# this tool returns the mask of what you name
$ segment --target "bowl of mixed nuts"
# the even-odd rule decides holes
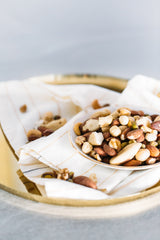
[[[73,146],[85,157],[88,159],[106,167],[124,170],[142,170],[160,166],[160,114],[152,114],[147,110],[136,110],[126,107],[121,107],[117,109],[113,107],[107,107],[87,114],[80,119],[76,120],[71,131],[71,137]]]

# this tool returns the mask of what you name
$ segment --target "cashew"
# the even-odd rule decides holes
[[[80,136],[81,134],[80,127],[81,123],[79,121],[77,124],[76,122],[73,128],[74,131],[76,135]]]
[[[113,119],[114,118],[110,115],[109,115],[105,117],[100,117],[99,120],[99,124],[101,127],[105,127],[110,125],[112,123]]]
[[[91,119],[92,118],[104,117],[110,114],[110,110],[108,109],[104,109],[104,110],[96,112],[91,115]]]
[[[93,145],[97,145],[97,146],[102,144],[102,143],[104,139],[103,134],[101,132],[97,133],[98,132],[95,132],[91,133],[89,137],[88,142]]]
[[[50,129],[54,131],[60,128],[61,127],[67,122],[65,118],[60,118],[62,119],[54,120],[53,120],[48,123],[44,125],[45,127]]]
[[[82,131],[87,131],[85,130],[91,131],[95,131],[99,129],[99,121],[96,119],[90,119],[89,120],[88,119],[82,129],[84,130]]]

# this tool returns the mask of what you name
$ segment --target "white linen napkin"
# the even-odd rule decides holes
[[[19,157],[20,168],[26,177],[37,184],[44,185],[47,196],[66,197],[81,199],[102,199],[112,197],[122,196],[139,192],[152,186],[158,182],[160,177],[160,168],[136,172],[115,170],[100,166],[90,161],[78,153],[72,146],[70,139],[69,131],[75,119],[83,115],[90,106],[92,101],[97,98],[102,104],[109,103],[125,105],[127,103],[135,105],[135,102],[143,88],[143,94],[151,94],[153,98],[149,98],[150,102],[148,102],[147,107],[153,105],[154,92],[149,91],[146,83],[144,86],[144,81],[149,79],[139,75],[129,82],[127,89],[120,95],[112,91],[95,86],[89,85],[76,85],[60,86],[48,85],[43,83],[28,81],[14,81],[0,84],[0,99],[4,104],[0,106],[0,118],[3,129],[8,139],[15,150],[20,148]],[[24,145],[26,141],[26,132],[33,127],[35,123],[45,111],[52,111],[56,114],[59,114],[69,120],[66,125],[49,136],[41,138],[28,144]],[[63,168],[66,167],[71,171],[75,171],[75,176],[82,175],[88,176],[93,173],[97,175],[97,185],[99,189],[106,189],[108,195],[96,190],[91,189],[87,192],[88,188],[72,183],[67,183],[63,180],[47,179],[42,179],[40,174],[49,171],[53,168]],[[28,108],[28,112],[23,114],[19,111],[19,107],[23,104],[27,104]],[[157,88],[159,82],[150,78],[150,84]],[[140,99],[137,104],[141,110],[145,104],[143,99]],[[160,112],[158,108],[158,100],[160,105],[160,99],[156,97],[156,106],[154,110]],[[74,116],[77,112],[77,105],[85,110]],[[131,89],[134,97],[130,98],[130,93]],[[73,194],[73,189],[77,189],[77,194]],[[137,87],[135,82],[141,90],[137,91]],[[134,80],[134,87],[131,88],[133,82]],[[141,85],[141,77],[143,81]]]

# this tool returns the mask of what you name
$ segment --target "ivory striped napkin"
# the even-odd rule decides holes
[[[91,105],[91,103],[96,97],[103,104],[120,102],[123,106],[128,99],[127,90],[125,90],[125,97],[119,95],[118,93],[95,86],[89,85],[80,85],[58,86],[50,85],[40,82],[24,80],[26,81],[13,81],[0,84],[0,99],[4,104],[0,106],[0,118],[3,129],[8,139],[13,147],[19,155],[19,162],[21,170],[27,178],[39,185],[44,186],[47,196],[54,197],[58,197],[84,199],[102,199],[112,197],[122,196],[136,193],[154,185],[159,181],[160,168],[137,172],[114,170],[100,166],[90,161],[79,154],[73,147],[71,143],[69,131],[74,121],[78,118],[84,115]],[[41,138],[28,144],[24,145],[27,141],[26,132],[33,127],[35,123],[46,111],[51,111],[62,116],[67,118],[68,121],[66,125],[49,136]],[[42,179],[40,174],[49,171],[53,168],[63,168],[67,167],[70,171],[74,171],[76,175],[84,175],[89,176],[94,173],[97,178],[97,185],[99,189],[106,189],[107,195],[102,192],[71,183],[68,183],[62,180],[52,179]],[[28,105],[28,112],[23,114],[19,111],[19,107],[24,104]],[[85,110],[77,114],[79,108]],[[138,94],[135,88],[134,97]],[[142,88],[140,82],[138,87]],[[144,105],[142,100],[140,106]],[[152,84],[155,84],[154,79]],[[131,79],[130,84],[133,83]]]

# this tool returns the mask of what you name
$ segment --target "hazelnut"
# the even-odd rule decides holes
[[[46,112],[43,117],[44,121],[49,122],[53,120],[53,113],[51,112]]]
[[[119,117],[119,121],[121,125],[127,125],[129,121],[129,118],[127,116],[123,116],[123,115]]]
[[[121,131],[119,127],[117,126],[112,126],[110,129],[110,134],[115,137],[119,136],[121,133]]]
[[[35,129],[32,129],[28,131],[27,134],[28,141],[32,141],[37,139],[41,137],[42,135],[42,134],[39,130]]]

